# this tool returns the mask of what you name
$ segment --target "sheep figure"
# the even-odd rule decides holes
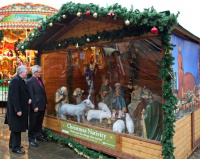
[[[113,125],[113,131],[116,132],[123,133],[121,132],[125,133],[125,124],[123,120],[117,120]]]
[[[72,104],[66,104],[62,105],[60,110],[59,113],[61,118],[63,119],[67,119],[66,116],[67,114],[73,116],[77,116],[78,123],[80,123],[80,117],[81,115],[84,122],[85,118],[85,111],[86,107],[89,107],[94,108],[94,104],[91,102],[89,98],[90,97],[89,95],[88,99],[84,100],[81,104],[76,105]]]
[[[102,119],[106,119],[104,118],[109,119],[111,118],[111,113],[110,112],[106,112],[102,110],[91,110],[88,112],[87,119],[89,122],[92,118],[99,119],[101,123]]]
[[[107,105],[105,103],[101,102],[99,103],[98,104],[98,109],[101,110],[106,111],[104,112],[109,112],[111,115],[111,112]]]
[[[129,113],[126,113],[126,119],[125,117],[126,121],[126,126],[129,134],[135,133],[134,132],[134,124],[132,119],[131,118]]]

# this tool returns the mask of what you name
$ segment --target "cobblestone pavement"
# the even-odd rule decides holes
[[[22,142],[21,144],[25,147],[23,148],[25,151],[25,155],[20,155],[12,152],[10,148],[9,150],[8,144],[9,140],[10,132],[7,125],[3,124],[4,122],[4,116],[0,115],[0,159],[83,159],[83,157],[79,156],[75,151],[66,146],[63,146],[54,142],[48,142],[42,143],[44,142],[38,142],[39,146],[38,148],[33,147],[29,147],[29,146],[27,135],[27,131],[26,133],[22,133]]]

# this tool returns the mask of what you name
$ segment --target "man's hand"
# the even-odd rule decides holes
[[[32,102],[32,100],[30,98],[28,101],[28,104],[31,104]]]
[[[34,109],[34,112],[38,112],[38,107]]]
[[[23,115],[22,114],[21,110],[20,112],[17,112],[18,117],[19,116]]]

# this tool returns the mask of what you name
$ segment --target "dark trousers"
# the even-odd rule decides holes
[[[10,148],[11,146],[13,151],[15,148],[15,150],[20,149],[21,141],[21,132],[12,132],[12,130],[10,134],[9,146]]]
[[[41,131],[42,133],[42,125],[44,117],[45,111],[46,110],[42,111],[35,112],[31,110],[29,113],[29,123],[28,134],[28,138],[29,142],[34,141],[35,141],[35,139],[42,136]]]

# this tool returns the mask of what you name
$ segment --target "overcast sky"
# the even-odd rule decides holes
[[[150,8],[152,5],[158,11],[160,11],[171,10],[169,11],[176,14],[179,10],[180,12],[180,16],[179,14],[178,22],[186,29],[193,34],[199,37],[200,37],[200,0],[94,0],[73,0],[73,2],[80,3],[93,3],[98,4],[101,6],[106,7],[106,5],[110,5],[114,3],[118,3],[127,8],[130,9],[132,3],[134,9],[138,9],[142,12],[144,8]],[[21,3],[28,2],[45,4],[53,7],[58,9],[60,8],[62,4],[69,2],[68,0],[5,0],[1,0],[0,5],[0,7],[15,3]]]

